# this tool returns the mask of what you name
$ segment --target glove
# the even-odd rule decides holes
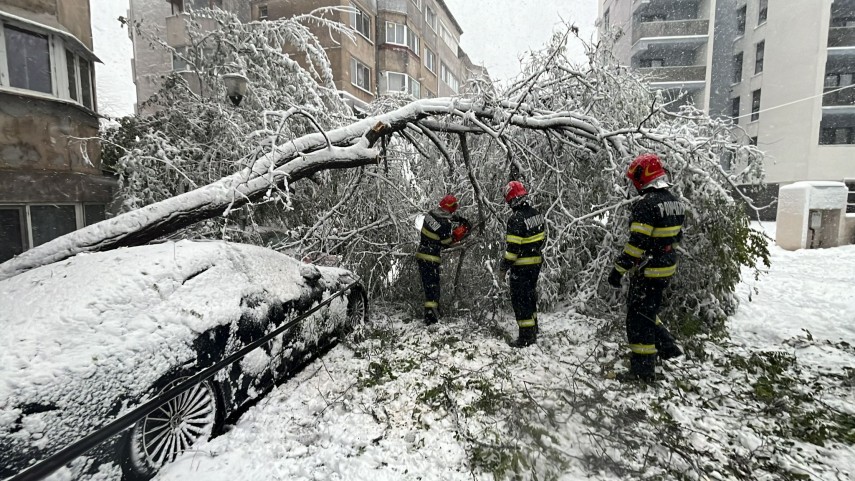
[[[612,287],[617,288],[621,288],[621,282],[622,276],[620,272],[614,267],[608,277],[608,282]]]
[[[454,228],[452,232],[452,242],[456,243],[459,242],[467,236],[469,232],[469,227],[465,223]]]

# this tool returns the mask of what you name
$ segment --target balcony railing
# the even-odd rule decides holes
[[[652,67],[638,68],[637,71],[655,83],[666,82],[701,82],[705,81],[706,75],[706,66],[701,65],[695,66],[682,66]]]
[[[822,106],[851,106],[855,105],[855,86],[847,89],[825,94],[823,98]],[[823,91],[828,92],[839,89],[841,87],[826,87]]]
[[[828,43],[828,47],[855,47],[855,27],[831,27],[829,30]]]
[[[704,35],[708,35],[709,27],[709,20],[702,19],[700,20],[688,20],[660,21],[639,23],[633,32],[633,43],[643,38],[670,37],[683,37]]]

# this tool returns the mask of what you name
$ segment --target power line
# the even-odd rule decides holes
[[[771,111],[805,101],[810,100],[841,91],[847,89],[855,87],[855,84],[851,84],[843,87],[807,97],[779,105],[760,110],[736,117],[729,117],[734,120],[755,115],[759,115],[761,113]]]

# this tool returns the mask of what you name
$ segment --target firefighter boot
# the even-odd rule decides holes
[[[519,328],[519,334],[517,339],[509,343],[510,346],[516,348],[521,348],[529,346],[536,343],[537,328],[535,325],[531,327],[523,327]]]
[[[645,355],[632,353],[630,360],[630,370],[627,372],[618,373],[615,378],[621,382],[639,382],[650,383],[655,381],[655,363],[656,355],[645,354]]]
[[[437,308],[433,307],[426,307],[424,315],[424,324],[429,326],[434,324],[438,322],[439,318],[438,312]]]

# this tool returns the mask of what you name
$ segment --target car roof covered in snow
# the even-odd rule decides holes
[[[0,281],[0,409],[15,392],[17,398],[32,398],[39,387],[92,376],[102,368],[147,386],[171,367],[194,358],[191,346],[193,339],[210,328],[247,316],[264,316],[269,306],[301,298],[309,289],[304,276],[325,278],[332,282],[347,270],[314,267],[267,248],[219,241],[177,241],[80,255]]]

